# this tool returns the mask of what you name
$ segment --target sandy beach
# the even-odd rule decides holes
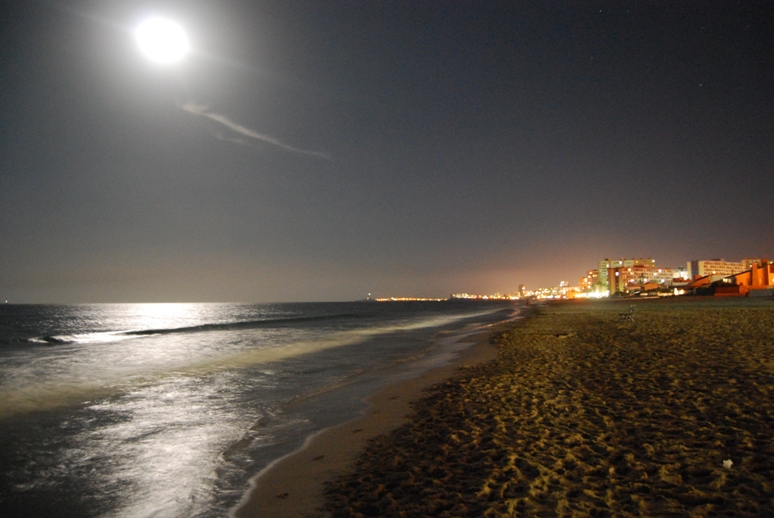
[[[500,355],[498,361],[472,367],[436,387],[416,406],[412,422],[370,443],[352,469],[329,486],[325,508],[334,516],[774,516],[774,399],[774,304],[770,301],[673,300],[612,303],[566,304],[551,307],[499,337]]]
[[[773,516],[774,512],[774,302],[767,300],[685,299],[564,303],[541,308],[537,315],[489,338],[500,350],[496,361],[463,363],[463,368],[434,371],[405,394],[393,386],[377,397],[371,414],[322,435],[304,450],[270,472],[239,516],[441,516]],[[370,428],[375,412],[394,415]],[[410,407],[407,401],[421,392],[423,397]],[[485,344],[469,350],[473,356],[486,348]]]

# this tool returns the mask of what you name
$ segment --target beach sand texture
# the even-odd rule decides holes
[[[327,485],[326,510],[334,516],[774,516],[774,301],[686,300],[643,301],[635,305],[632,319],[627,318],[631,302],[569,303],[543,308],[538,315],[494,337],[501,350],[497,361],[461,369],[453,378],[433,386],[415,406],[413,419],[392,432],[372,439],[351,469]]]

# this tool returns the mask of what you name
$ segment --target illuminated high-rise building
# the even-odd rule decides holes
[[[688,272],[692,278],[710,276],[715,275],[725,277],[750,269],[750,265],[742,262],[730,262],[723,259],[712,259],[710,260],[694,260],[687,263]],[[747,261],[752,261],[757,264],[760,261],[752,259],[747,259]]]
[[[646,267],[655,268],[655,260],[651,258],[628,259],[624,258],[613,260],[606,258],[598,262],[599,281],[598,282],[612,293],[615,291],[610,289],[610,287],[608,276],[608,270],[613,269],[627,267],[627,268],[638,267]]]
[[[582,292],[588,292],[595,291],[595,286],[599,285],[599,270],[594,269],[588,271],[585,277],[580,278],[579,282],[579,286]]]

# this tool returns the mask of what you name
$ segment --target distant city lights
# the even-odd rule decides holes
[[[377,298],[373,300],[380,302],[402,302],[411,301],[409,302],[423,301],[438,302],[448,300],[441,298],[428,298],[406,297],[391,297],[387,298]]]
[[[654,258],[639,259],[602,260],[598,262],[598,268],[588,271],[586,276],[580,278],[578,286],[570,286],[569,282],[561,281],[556,287],[527,290],[523,284],[518,286],[518,292],[507,294],[496,293],[489,295],[462,293],[452,293],[448,299],[434,298],[399,297],[379,298],[373,300],[382,302],[397,301],[435,301],[454,300],[509,301],[526,300],[599,299],[614,296],[655,297],[666,297],[677,296],[693,293],[696,286],[692,283],[704,275],[707,280],[706,285],[716,282],[722,282],[732,287],[737,285],[736,275],[752,275],[751,268],[769,273],[759,274],[762,279],[738,281],[749,289],[770,290],[774,289],[774,265],[765,259],[747,258],[737,263],[718,260],[689,262],[687,267],[667,268],[656,268]],[[692,275],[692,263],[697,263],[699,269],[696,275]]]

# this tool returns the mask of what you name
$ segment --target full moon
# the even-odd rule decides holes
[[[155,62],[165,64],[177,62],[183,58],[189,49],[188,40],[181,26],[174,22],[163,18],[150,18],[141,23],[136,30],[135,34],[139,47],[146,56]]]

